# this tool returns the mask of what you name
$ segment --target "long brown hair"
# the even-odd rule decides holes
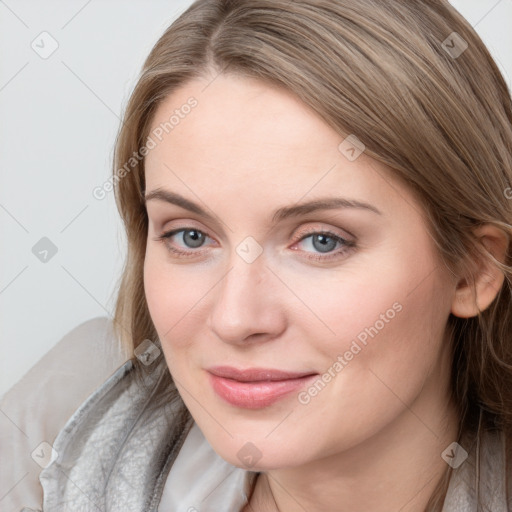
[[[512,433],[512,331],[510,238],[512,234],[512,107],[509,89],[490,54],[470,24],[445,0],[198,0],[173,22],[150,52],[128,104],[115,147],[113,183],[117,205],[126,229],[128,249],[115,310],[114,325],[122,341],[133,351],[144,339],[158,339],[146,302],[143,283],[143,266],[148,227],[147,214],[142,200],[145,188],[144,158],[131,159],[147,145],[152,119],[162,100],[191,79],[229,73],[256,78],[292,91],[336,131],[343,135],[354,134],[364,143],[366,154],[392,168],[397,179],[406,183],[421,202],[439,252],[449,268],[471,280],[476,258],[487,257],[504,272],[506,279],[494,302],[485,310],[471,319],[449,317],[453,349],[452,391],[461,416],[461,435],[474,429],[480,414],[486,429],[499,429],[510,440]],[[472,229],[484,223],[496,225],[509,235],[509,246],[504,265],[493,258],[476,240]],[[448,470],[430,501],[428,510],[440,510],[450,474]],[[161,400],[178,394],[170,376],[161,386]],[[183,418],[188,416],[183,404]]]

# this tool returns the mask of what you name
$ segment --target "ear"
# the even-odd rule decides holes
[[[485,310],[494,300],[502,286],[505,278],[504,273],[496,265],[482,258],[477,263],[477,270],[474,276],[474,283],[469,281],[465,278],[460,279],[456,288],[451,310],[456,317],[467,318],[477,316],[479,312]],[[490,224],[485,224],[475,229],[474,233],[478,240],[493,257],[502,263],[505,263],[509,242],[507,234],[502,230]]]

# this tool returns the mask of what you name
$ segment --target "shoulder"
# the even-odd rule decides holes
[[[473,436],[465,435],[461,445],[457,444],[455,450],[455,458],[456,464],[453,468],[446,498],[444,503],[443,512],[449,512],[461,510],[481,510],[487,512],[507,512],[512,509],[512,454],[510,441],[502,430],[484,430]]]
[[[51,461],[54,440],[69,418],[85,399],[118,368],[128,359],[128,355],[114,335],[111,321],[106,317],[97,317],[82,323],[67,334],[49,351],[10,389],[2,397],[0,403],[0,435],[2,450],[0,469],[0,495],[4,496],[1,506],[14,511],[26,507],[41,508],[42,490],[39,480],[40,471]]]
[[[193,421],[172,380],[158,339],[152,345],[150,357],[129,359],[84,401],[59,432],[53,445],[55,455],[51,463],[42,470],[39,478],[43,491],[44,512],[66,512],[70,510],[88,510],[91,502],[101,509],[107,511],[142,510],[155,510],[169,471],[192,425]]]

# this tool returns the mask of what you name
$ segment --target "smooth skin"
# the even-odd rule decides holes
[[[261,472],[246,511],[324,512],[328,510],[359,512],[422,512],[446,465],[440,453],[457,438],[459,419],[449,398],[450,356],[445,327],[450,313],[465,317],[478,313],[469,284],[451,273],[439,257],[421,209],[412,192],[395,179],[391,170],[363,153],[352,162],[337,148],[344,139],[290,92],[256,80],[232,75],[211,78],[191,81],[167,97],[158,108],[151,129],[163,123],[193,95],[199,104],[146,155],[146,195],[158,189],[178,194],[202,207],[212,218],[156,198],[146,201],[149,221],[144,277],[147,301],[171,374],[188,409],[216,453],[233,465]],[[397,302],[401,308],[307,405],[299,401],[295,392],[268,407],[252,410],[235,407],[221,399],[210,386],[207,368],[225,363],[239,368],[263,367],[323,374],[365,329],[372,327]],[[274,210],[321,198],[340,198],[367,203],[374,209],[346,207],[291,216],[272,224]],[[494,268],[482,267],[482,277],[477,282],[477,306],[484,310],[496,296],[504,276]],[[507,238],[491,226],[482,226],[477,235],[499,257],[504,254]],[[237,454],[250,441],[262,454],[253,467],[245,467]],[[251,264],[236,250],[263,251]],[[158,236],[179,228],[185,230],[161,241]]]

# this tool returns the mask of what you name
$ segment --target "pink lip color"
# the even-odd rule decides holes
[[[225,367],[210,368],[209,378],[213,388],[218,395],[227,402],[237,407],[252,409],[259,409],[269,406],[293,391],[303,386],[317,375],[292,373],[273,370],[257,369],[251,369],[242,371]],[[237,381],[224,375],[237,376]]]

